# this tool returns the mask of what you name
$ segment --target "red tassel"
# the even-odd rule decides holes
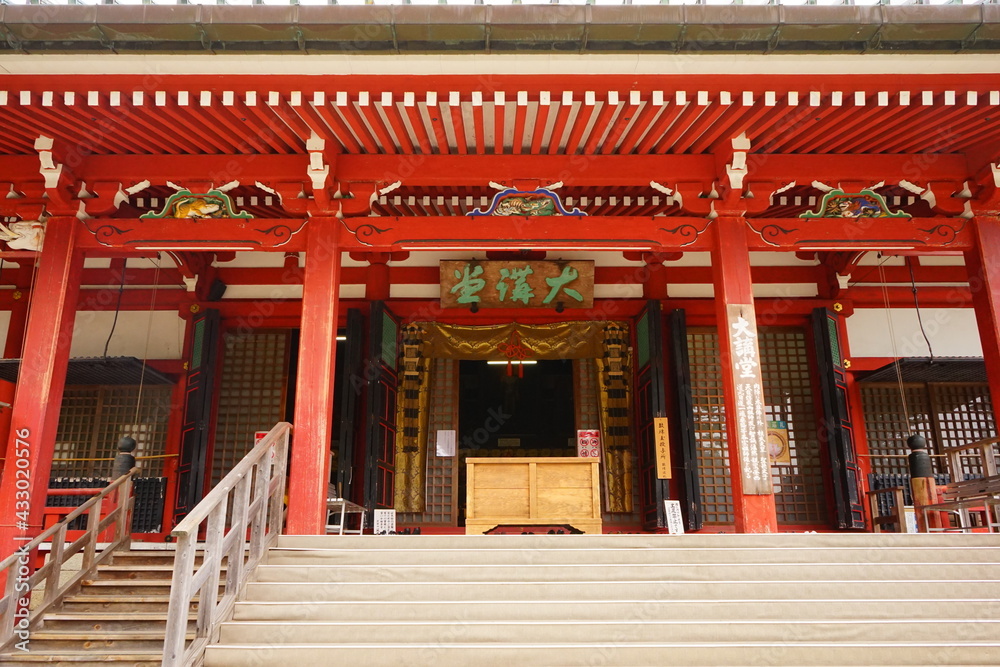
[[[512,376],[512,365],[510,360],[508,360],[507,370],[507,374],[508,376]]]
[[[522,362],[518,367],[518,372],[519,378],[523,379],[523,371],[524,365]]]

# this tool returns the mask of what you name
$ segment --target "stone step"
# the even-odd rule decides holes
[[[699,534],[684,535],[493,535],[341,536],[283,535],[278,538],[277,548],[338,549],[368,548],[373,549],[405,548],[410,549],[561,549],[653,548],[662,547],[738,549],[785,549],[808,548],[818,549],[852,547],[874,550],[911,547],[953,549],[971,547],[1000,547],[1000,534],[963,534],[821,533],[813,534],[791,533],[765,534]]]
[[[978,621],[973,616],[958,620],[902,621],[884,619],[880,622],[783,619],[777,622],[745,621],[731,618],[689,621],[653,621],[634,614],[631,619],[587,621],[471,621],[463,619],[433,623],[421,622],[389,623],[374,619],[370,622],[299,622],[295,623],[246,621],[224,623],[219,642],[230,644],[255,644],[266,646],[317,643],[342,644],[360,641],[377,644],[439,643],[443,645],[458,643],[544,644],[557,638],[560,643],[701,643],[714,642],[720,645],[735,643],[768,642],[905,643],[917,637],[943,636],[966,642],[1000,642],[1000,620]]]
[[[535,644],[493,642],[443,644],[430,642],[411,644],[309,644],[266,647],[270,665],[326,665],[335,655],[337,663],[375,667],[407,665],[433,665],[437,667],[511,667],[591,666],[597,664],[641,667],[769,665],[773,667],[851,666],[856,667],[897,667],[917,665],[962,666],[1000,664],[1000,642],[966,643],[938,639],[908,643],[867,643],[849,644],[810,642],[715,643],[659,642],[637,645],[592,642]],[[206,650],[205,667],[247,667],[249,658],[262,649],[257,644],[240,645],[212,645]]]
[[[582,604],[576,600],[515,601],[401,602],[386,600],[362,603],[341,601],[312,602],[306,606],[297,601],[267,602],[237,602],[233,620],[284,621],[356,621],[360,619],[377,619],[386,623],[412,621],[452,621],[456,622],[495,621],[580,621],[642,618],[650,620],[715,620],[727,618],[777,622],[785,619],[808,620],[866,620],[874,623],[887,619],[935,620],[996,617],[996,599],[941,600],[924,598],[903,601],[896,599],[828,599],[806,600],[756,599],[715,601],[691,600],[643,600],[602,602],[598,604]]]
[[[500,548],[483,549],[463,548],[446,549],[442,548],[336,548],[332,546],[324,549],[296,548],[278,548],[270,550],[268,565],[386,565],[403,563],[411,565],[461,565],[468,564],[491,565],[554,564],[577,562],[620,564],[668,563],[675,564],[743,564],[783,562],[794,563],[844,563],[937,562],[947,555],[955,562],[977,562],[1000,563],[1000,549],[983,547],[967,547],[952,549],[917,547],[873,549],[855,546],[823,548],[788,548],[777,551],[766,549],[665,546],[653,548],[634,548],[624,547],[603,549],[577,548],[540,549]]]
[[[529,583],[496,581],[468,583],[416,582],[369,583],[255,582],[248,583],[245,599],[251,601],[279,601],[294,600],[303,603],[337,600],[358,602],[393,601],[454,601],[493,600],[497,601],[570,600],[601,602],[628,600],[636,601],[681,599],[688,600],[818,599],[861,600],[875,598],[899,599],[950,598],[1000,598],[1000,581],[869,581],[863,584],[849,580],[816,582],[810,580],[769,582],[727,580],[712,581],[608,582],[597,580]]]
[[[443,583],[497,581],[518,582],[600,581],[609,582],[715,582],[722,579],[763,582],[809,581],[813,582],[836,581],[991,581],[1000,584],[1000,568],[994,563],[840,563],[790,564],[786,563],[742,565],[722,564],[672,564],[654,563],[634,564],[574,563],[555,565],[417,565],[340,565],[335,567],[320,565],[266,565],[259,568],[256,580],[260,582],[335,582],[348,583],[439,582]]]

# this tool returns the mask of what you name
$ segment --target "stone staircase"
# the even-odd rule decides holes
[[[491,536],[282,537],[222,630],[219,643],[207,648],[206,667],[250,667],[256,665],[470,666],[593,665],[1000,665],[1000,535],[783,534],[779,535]]]
[[[0,665],[30,663],[65,664],[75,667],[116,664],[151,666],[161,664],[170,585],[173,571],[174,551],[170,549],[136,549],[115,553],[110,564],[99,566],[97,578],[83,583],[78,593],[67,597],[58,609],[45,614],[43,627],[32,631],[27,652],[9,651],[0,655]]]

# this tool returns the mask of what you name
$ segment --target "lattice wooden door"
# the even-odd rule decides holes
[[[666,406],[664,376],[663,336],[662,315],[659,301],[651,300],[640,314],[636,324],[636,393],[635,430],[638,453],[640,498],[640,515],[646,529],[661,528],[666,525],[664,500],[669,498],[669,481],[657,477],[654,417],[666,417]]]
[[[670,376],[673,383],[673,405],[674,415],[671,431],[672,438],[679,442],[683,471],[683,511],[687,530],[700,530],[703,526],[698,459],[698,448],[695,433],[695,425],[691,373],[688,349],[686,315],[684,310],[677,309],[670,312],[668,318],[669,325],[668,332],[670,359]]]
[[[824,419],[826,426],[824,432],[831,470],[836,525],[840,528],[854,528],[863,529],[865,525],[865,514],[860,495],[860,473],[854,449],[854,433],[846,386],[846,372],[843,366],[839,334],[838,318],[836,314],[824,308],[813,310],[812,319]]]
[[[185,408],[178,475],[178,487],[174,518],[176,524],[202,499],[210,438],[210,424],[216,368],[216,358],[219,345],[220,315],[217,309],[205,309],[193,319],[190,363],[185,394]]]
[[[358,447],[363,445],[363,438],[359,438],[357,426],[361,423],[360,413],[363,386],[359,379],[364,377],[363,330],[363,319],[360,309],[349,309],[347,315],[346,346],[341,373],[340,394],[340,406],[336,482],[341,496],[355,502],[361,502],[360,493],[363,478],[356,453]]]
[[[366,363],[367,397],[364,504],[369,511],[378,508],[392,508],[394,500],[396,409],[398,342],[399,322],[386,308],[384,302],[371,302],[368,358]]]

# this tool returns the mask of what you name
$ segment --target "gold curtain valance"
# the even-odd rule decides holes
[[[454,325],[431,322],[416,323],[422,331],[423,353],[426,358],[452,358],[472,360],[496,360],[521,359],[521,356],[509,356],[504,352],[513,341],[518,341],[524,353],[523,359],[542,360],[567,359],[595,359],[604,355],[604,327],[610,322],[604,321],[576,321],[548,324],[530,324],[512,323],[489,326]]]

